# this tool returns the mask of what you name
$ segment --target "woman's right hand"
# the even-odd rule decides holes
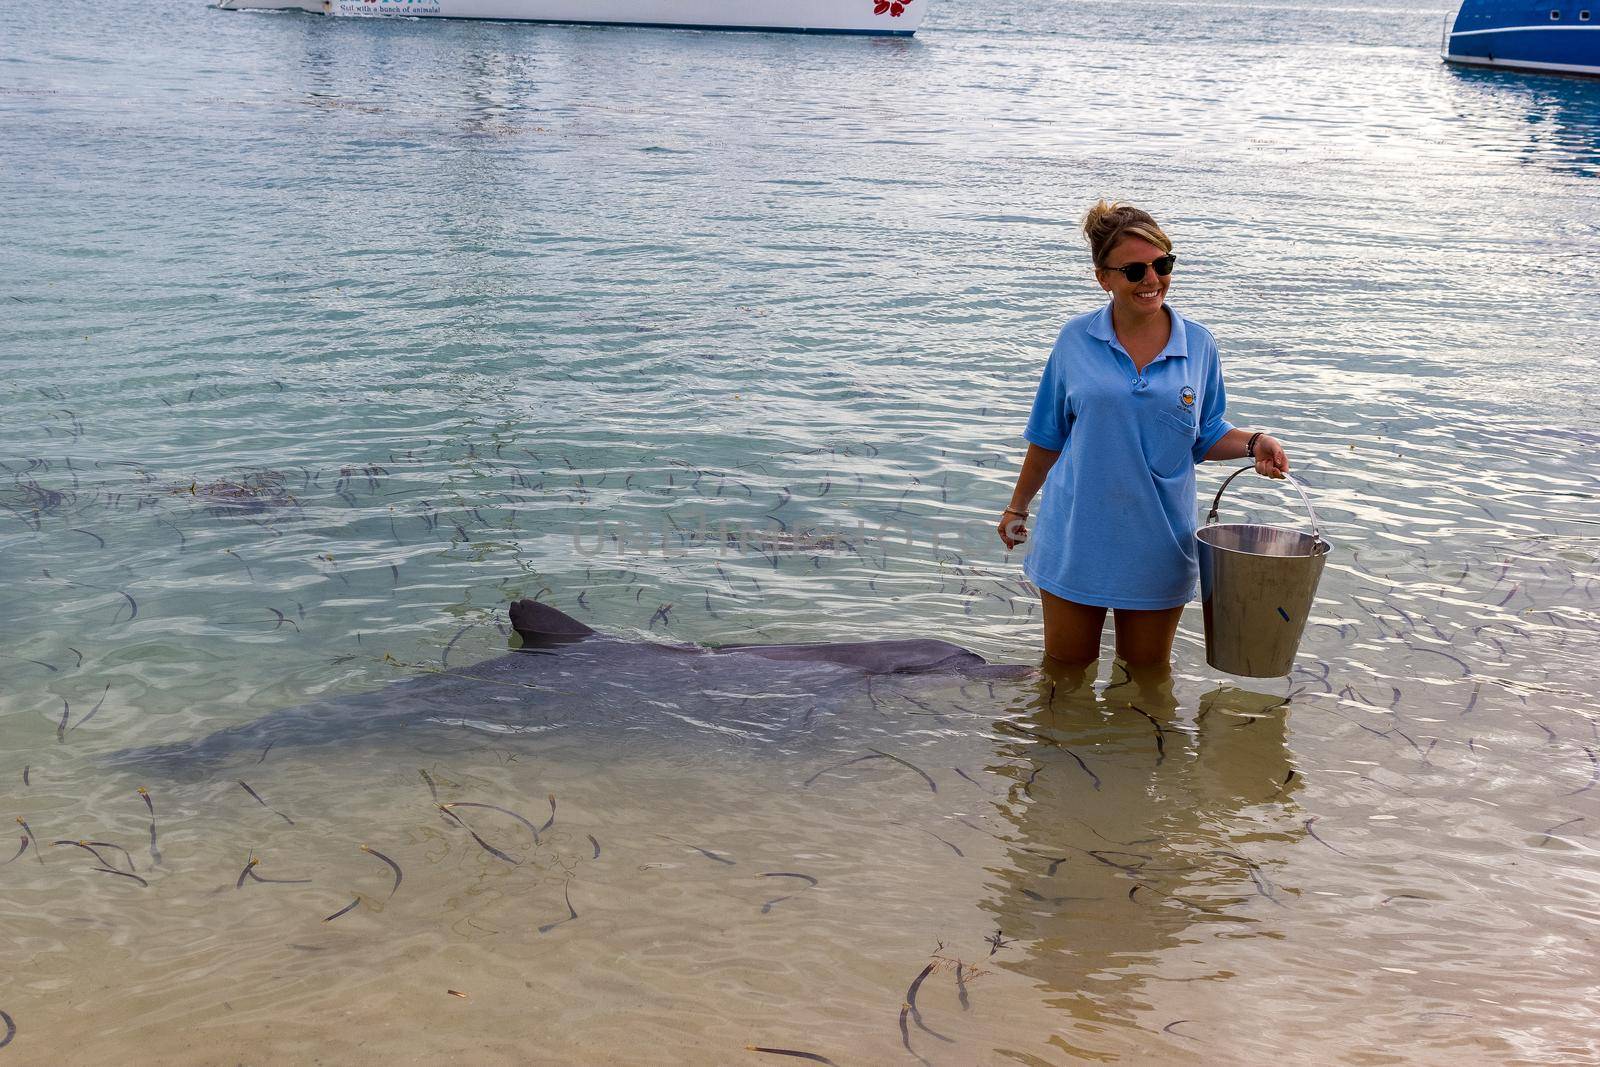
[[[1002,514],[1000,521],[997,526],[998,535],[1008,550],[1013,549],[1018,545],[1026,541],[1028,536],[1028,531],[1025,523],[1026,515],[1020,515],[1008,510]]]

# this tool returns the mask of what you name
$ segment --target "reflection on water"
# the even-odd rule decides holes
[[[1204,694],[1191,720],[1180,715],[1170,676],[1117,680],[1097,692],[1085,676],[1053,678],[1043,705],[1023,718],[999,723],[999,733],[1020,740],[998,746],[990,773],[1015,782],[994,805],[993,821],[1002,828],[1008,858],[984,906],[994,914],[998,936],[1015,942],[1017,952],[996,955],[996,963],[1030,978],[1048,1003],[1065,1011],[1074,1024],[1057,1032],[1050,1042],[1073,1056],[1097,1058],[1117,1047],[1098,1036],[1138,1025],[1156,993],[1146,987],[1157,981],[1222,981],[1230,975],[1206,964],[1204,947],[1215,940],[1275,936],[1278,910],[1300,893],[1276,880],[1289,848],[1304,834],[1292,799],[1304,783],[1292,769],[1286,746],[1286,701],[1227,687]],[[1164,1032],[1174,1033],[1179,1022],[1167,1019]]]
[[[1529,162],[1591,178],[1600,172],[1600,89],[1591,78],[1540,76],[1453,66],[1450,70],[1453,101],[1484,148],[1506,143],[1500,131],[1517,133],[1511,140]]]

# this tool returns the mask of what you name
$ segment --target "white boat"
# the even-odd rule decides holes
[[[299,10],[342,17],[424,17],[727,30],[909,36],[920,26],[930,0],[662,0],[218,0],[217,7],[226,10]]]

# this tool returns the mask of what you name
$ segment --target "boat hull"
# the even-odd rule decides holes
[[[1536,7],[1524,0],[1465,0],[1446,36],[1443,58],[1451,63],[1539,72],[1600,76],[1600,20],[1600,0],[1551,0]]]
[[[739,4],[729,0],[219,0],[217,7],[227,10],[299,10],[342,17],[446,18],[569,24],[660,27],[687,29],[909,36],[919,27],[929,0],[747,0]]]

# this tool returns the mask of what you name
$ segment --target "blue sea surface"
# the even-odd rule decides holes
[[[19,1062],[205,1062],[231,1041],[274,1059],[410,1062],[461,1052],[510,1063],[535,1030],[551,1060],[725,1062],[785,1043],[855,1063],[917,1054],[948,1063],[1309,1059],[1572,1063],[1600,1053],[1593,972],[1599,777],[1600,353],[1600,82],[1448,68],[1438,56],[1446,9],[1380,3],[937,0],[915,39],[871,39],[221,12],[198,3],[61,3],[6,8],[0,83],[0,799],[44,837],[0,870],[0,920],[15,931],[0,984]],[[687,644],[940,637],[1006,663],[1039,662],[1038,605],[993,532],[1020,462],[1026,409],[1059,324],[1099,302],[1078,222],[1100,196],[1148,206],[1177,242],[1172,303],[1218,335],[1234,423],[1282,438],[1335,548],[1294,677],[1241,682],[1206,667],[1198,606],[1184,618],[1167,712],[1132,720],[1109,658],[1065,725],[1051,689],[861,698],[859,732],[830,735],[840,758],[891,747],[941,783],[935,794],[882,759],[856,769],[801,784],[830,760],[793,752],[792,782],[729,748],[725,720],[625,675],[641,706],[669,717],[656,752],[463,745],[443,765],[361,740],[167,785],[120,771],[115,756],[502,653],[507,601],[534,595],[611,634]],[[285,871],[301,822],[400,857],[408,880],[367,942],[316,944],[322,905],[235,874],[271,832]],[[419,765],[465,797],[530,813],[553,789],[585,828],[550,855],[540,907],[590,919],[514,940],[504,871],[424,802]],[[832,864],[835,877],[732,930],[716,831],[751,848],[785,845],[747,877]],[[165,881],[113,886],[48,840],[112,835],[144,859],[141,784],[170,807]],[[1241,477],[1221,505],[1232,521],[1307,522],[1293,493]],[[929,1023],[957,1044],[895,1028],[908,983],[931,961]],[[1051,888],[1053,835],[1074,819],[1106,840],[1068,843],[1085,883]],[[538,1027],[508,990],[558,961]],[[477,984],[417,1030],[399,1026],[453,983]],[[300,820],[267,827],[238,777]],[[954,962],[986,971],[967,1005]],[[1230,467],[1201,468],[1202,507]],[[354,1018],[374,1043],[344,1046]]]

